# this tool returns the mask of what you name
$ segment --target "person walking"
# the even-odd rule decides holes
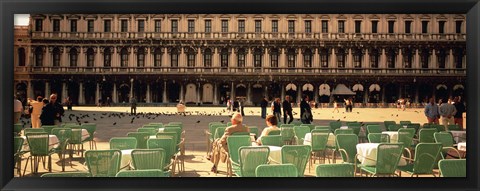
[[[137,106],[137,102],[136,98],[132,96],[132,98],[130,102],[131,106],[131,113],[132,115],[136,115]]]
[[[301,120],[303,124],[310,124],[313,120],[313,116],[311,110],[311,108],[309,104],[309,98],[308,96],[304,96],[304,97],[300,104],[300,112]]]
[[[242,116],[245,116],[244,109],[245,105],[245,101],[242,97],[242,99],[239,99],[239,106],[240,112]]]
[[[426,106],[424,110],[424,113],[427,118],[428,123],[432,123],[437,124],[439,123],[439,110],[438,105],[435,104],[435,102],[434,98],[430,98],[429,101],[429,102]]]
[[[67,110],[72,111],[72,102],[70,98],[71,97],[67,97],[65,100],[65,105],[67,106]]]
[[[345,106],[346,112],[352,112],[353,105],[352,100],[352,98],[347,98],[349,99],[344,99],[345,103]]]
[[[42,125],[60,125],[62,121],[62,117],[64,113],[64,109],[62,105],[57,101],[57,95],[53,93],[50,97],[50,99],[49,103],[45,105],[42,109],[42,112],[40,116],[41,121]]]
[[[24,110],[22,102],[19,100],[17,96],[14,96],[14,123],[18,123],[21,117],[23,110]]]
[[[454,105],[457,111],[455,115],[454,116],[454,123],[458,125],[462,130],[463,128],[463,113],[466,112],[466,108],[464,104],[461,100],[461,97],[459,96],[454,98]]]
[[[339,107],[338,109],[339,103],[338,105],[337,101],[334,101],[333,103],[334,109],[332,113],[334,113],[334,111],[338,111],[336,112],[339,113]]]
[[[39,97],[38,95],[37,100],[30,99],[29,104],[31,105],[32,109],[31,116],[31,120],[32,128],[39,128],[41,127],[41,123],[40,116],[42,112],[43,106],[44,108],[44,104],[42,101],[43,99],[40,95]]]
[[[274,98],[276,99],[272,102],[271,106],[272,114],[276,116],[279,123],[281,122],[281,107],[280,98]]]
[[[444,125],[446,130],[447,128],[448,130],[448,125],[453,124],[454,124],[454,117],[453,117],[457,112],[457,111],[454,105],[450,103],[453,101],[450,99],[448,99],[447,102],[440,105],[439,109],[439,113],[441,117],[442,125]]]
[[[265,96],[260,103],[261,111],[261,118],[264,119],[266,118],[267,109],[266,109],[268,105],[268,101],[266,96]]]
[[[290,96],[287,95],[285,98],[285,99],[282,104],[283,111],[284,117],[284,124],[288,124],[289,124],[293,121],[293,117],[292,108],[290,101]],[[287,122],[287,114],[290,118],[291,119]]]

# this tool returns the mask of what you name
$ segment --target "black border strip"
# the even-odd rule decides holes
[[[357,190],[409,190],[413,189],[432,190],[477,190],[479,178],[477,175],[480,170],[478,163],[479,148],[478,143],[478,120],[480,103],[477,99],[479,95],[478,83],[480,42],[479,34],[480,5],[477,0],[327,0],[264,0],[260,2],[252,0],[245,0],[241,1],[231,0],[124,0],[117,1],[109,0],[102,1],[60,0],[23,0],[15,1],[1,1],[0,7],[1,17],[1,37],[0,56],[2,60],[0,68],[1,77],[0,100],[1,145],[0,158],[1,165],[0,170],[1,175],[0,186],[7,190],[110,190],[116,189],[137,190],[157,189],[168,190],[207,190],[218,189],[241,190],[249,189],[256,190],[316,190],[320,189],[333,190],[346,190],[350,188]],[[12,149],[11,145],[12,141],[12,119],[13,68],[13,14],[36,13],[146,13],[152,13],[300,13],[418,13],[467,13],[467,98],[468,103],[467,110],[470,117],[466,122],[469,128],[468,141],[469,148],[468,159],[468,173],[467,178],[412,178],[375,178],[371,179],[357,178],[335,178],[329,179],[307,178],[288,179],[268,178],[259,179],[255,178],[200,178],[140,179],[126,178],[109,179],[105,178],[73,179],[12,178],[13,174]]]

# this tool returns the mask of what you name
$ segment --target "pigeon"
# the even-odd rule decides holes
[[[395,116],[398,117],[398,114]]]
[[[222,123],[224,123],[224,120],[221,120],[223,121],[219,121]]]
[[[115,127],[116,123],[116,122],[114,122],[113,124]]]
[[[336,120],[339,121],[340,121],[340,119]]]
[[[200,120],[199,120],[195,123],[200,123]]]
[[[346,117],[347,116],[342,117],[345,119]]]
[[[356,113],[359,114],[359,112]]]
[[[94,118],[92,119],[95,121],[98,119]]]

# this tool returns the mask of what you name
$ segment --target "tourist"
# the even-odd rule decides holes
[[[137,106],[137,102],[136,98],[132,96],[130,103],[131,105],[131,113],[132,115],[136,115]]]
[[[61,104],[57,102],[57,95],[53,93],[50,97],[50,99],[49,103],[44,106],[41,113],[40,117],[42,125],[60,125],[62,121],[62,117],[64,113],[64,109],[62,105]]]
[[[450,99],[449,98],[447,102],[440,105],[439,109],[439,113],[441,117],[442,125],[444,125],[446,130],[447,128],[448,130],[448,125],[453,124],[454,124],[454,117],[453,117],[456,113],[457,111],[454,105],[450,103],[453,101]]]
[[[72,102],[70,98],[71,97],[67,97],[65,100],[65,105],[67,106],[67,110],[71,111],[72,109]]]
[[[282,104],[283,111],[284,117],[284,124],[288,124],[289,124],[294,120],[293,117],[292,109],[290,101],[290,96],[287,95],[285,98],[285,99]],[[290,118],[291,119],[287,122],[287,114]]]
[[[260,136],[257,140],[256,142],[258,145],[262,145],[261,141],[261,137],[266,136],[268,136],[270,132],[278,130],[279,132],[280,130],[280,128],[278,128],[278,119],[273,115],[268,115],[266,118],[266,123],[267,127],[263,129],[263,130]]]
[[[234,133],[239,132],[249,132],[249,128],[246,126],[242,124],[243,118],[240,113],[236,112],[232,114],[231,121],[232,125],[226,128],[224,133],[222,137],[216,139],[212,144],[212,154],[206,159],[208,159],[214,164],[212,168],[211,169],[212,172],[217,173],[217,168],[220,161],[220,160],[225,163],[228,155],[227,138],[228,137]]]
[[[454,116],[454,123],[458,125],[462,130],[463,128],[463,113],[466,112],[466,108],[464,104],[461,100],[461,97],[459,96],[454,98],[454,103],[453,103],[457,111]]]
[[[349,99],[344,99],[345,103],[346,112],[352,112],[353,106],[352,98],[347,98]]]
[[[30,115],[31,113],[31,120],[32,128],[41,128],[41,123],[40,116],[42,112],[43,106],[44,108],[44,104],[42,101],[43,99],[40,95],[39,97],[38,95],[37,100],[30,99],[29,102],[30,106],[31,104],[32,109]]]
[[[107,97],[106,102],[106,106],[110,107],[111,105],[111,101],[110,97]]]
[[[334,113],[334,111],[338,111],[336,112],[339,113],[339,107],[338,109],[339,105],[335,99],[333,103],[334,108],[335,109],[331,112]]]
[[[20,119],[24,109],[23,106],[22,102],[19,100],[17,96],[14,96],[14,123],[18,123]]]
[[[271,105],[271,108],[272,114],[276,116],[279,123],[280,123],[281,119],[281,105],[280,100],[281,102],[280,98],[275,98]]]
[[[265,95],[260,103],[261,111],[261,118],[265,119],[266,117],[267,109],[266,109],[268,105],[268,101],[266,96]]]
[[[245,100],[243,99],[239,99],[239,102],[240,112],[242,116],[245,116],[244,111],[245,104]]]
[[[235,101],[233,101],[232,111],[235,112],[239,112],[240,105],[238,97]]]
[[[183,102],[184,101],[180,100],[176,107],[177,107],[177,112],[180,114],[185,114],[186,107]]]
[[[439,124],[439,110],[438,105],[435,104],[435,102],[434,98],[430,98],[429,101],[429,102],[426,106],[424,110],[424,113],[427,118],[429,124],[430,123]]]
[[[313,122],[313,116],[312,114],[310,105],[308,104],[309,102],[309,98],[308,96],[304,96],[304,99],[301,101],[300,106],[300,112],[301,120],[303,124],[311,124],[309,123]]]

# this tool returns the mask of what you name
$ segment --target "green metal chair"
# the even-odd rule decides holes
[[[139,128],[138,127],[137,132],[146,132],[151,136],[153,136],[157,134],[158,132],[158,130],[154,128]]]
[[[207,147],[207,156],[211,151],[212,146],[211,145],[215,139],[215,137],[216,129],[220,127],[226,127],[226,125],[219,122],[211,122],[209,125],[209,129],[207,130],[205,130],[206,139]]]
[[[392,125],[396,125],[396,122],[394,121],[384,121],[384,125],[385,129],[389,130],[388,129],[391,124]]]
[[[137,142],[137,149],[146,149],[147,147],[147,140],[149,139],[150,135],[148,132],[131,132],[127,134],[127,137],[132,137],[136,138]]]
[[[281,130],[282,141],[283,141],[285,145],[289,145],[293,144],[295,133],[294,135],[294,131],[293,127],[282,127]]]
[[[390,143],[390,138],[388,134],[378,133],[369,133],[368,135],[368,139],[370,143]]]
[[[303,177],[308,160],[309,161],[312,148],[310,145],[284,145],[281,150],[282,156],[282,164],[294,164],[298,172],[299,173],[297,173],[299,177]]]
[[[261,137],[261,141],[262,145],[275,146],[279,146],[279,147],[283,146],[282,136],[280,135],[269,135],[267,136],[263,136]]]
[[[438,131],[434,128],[423,128],[419,130],[419,142],[422,143],[435,143],[434,134]]]
[[[350,123],[349,125],[348,123],[348,128],[353,130],[353,133],[358,136],[359,136],[361,128],[361,124],[359,123]]]
[[[281,130],[273,130],[271,131],[270,131],[268,135],[281,135]]]
[[[166,131],[157,133],[155,138],[162,138],[169,137],[173,139],[175,144],[175,153],[176,159],[181,162],[177,162],[179,171],[184,171],[184,167],[185,149],[185,142],[184,138],[181,137],[181,132],[182,130],[177,127],[168,127],[170,128],[165,128]]]
[[[165,167],[164,163],[165,161],[166,154],[165,150],[161,148],[156,148],[158,149],[134,149],[131,154],[132,158],[132,165],[133,169],[138,170],[149,170],[154,169],[161,170],[163,171]],[[170,174],[170,172],[166,171],[163,172],[166,174]]]
[[[463,129],[461,128],[460,127],[460,126],[456,124],[452,124],[447,126],[448,131],[460,131]]]
[[[412,124],[412,122],[410,121],[401,121],[399,122],[401,126],[407,126],[408,124]]]
[[[340,128],[342,126],[342,122],[340,121],[332,121],[334,122],[330,122],[329,125],[332,132],[332,133],[336,131],[335,130]]]
[[[355,168],[354,164],[342,163],[344,164],[321,164],[317,165],[316,170],[316,177],[354,177],[355,175]]]
[[[22,175],[21,172],[21,163],[23,156],[23,154],[26,152],[22,152],[22,148],[24,143],[24,139],[20,137],[14,137],[14,149],[13,147],[14,155],[14,161],[16,166],[15,168],[17,169],[17,173],[20,177]]]
[[[297,145],[303,145],[304,141],[305,135],[310,132],[310,131],[309,127],[301,126],[294,126],[294,130],[296,142]]]
[[[418,123],[410,123],[412,124],[407,124],[407,129],[412,129],[416,130],[414,132],[414,138],[417,138],[418,136],[418,132],[420,128],[421,125]]]
[[[66,122],[61,124],[61,128],[71,128],[68,126],[77,126],[79,125],[75,122]]]
[[[315,126],[314,130],[315,129],[317,130],[320,129],[326,129],[331,131],[330,127],[328,126]]]
[[[255,135],[255,137],[259,137],[259,132],[258,127],[254,126],[248,126],[249,130],[250,133],[254,133]]]
[[[433,169],[435,165],[436,160],[441,150],[442,145],[438,143],[419,143],[415,149],[415,155],[413,160],[411,158],[401,157],[407,160],[414,162],[409,164],[405,166],[398,166],[397,168],[399,171],[399,176],[401,176],[402,171],[409,173],[412,178],[415,174],[418,178],[418,175],[430,174],[434,176]]]
[[[239,153],[238,151],[240,147],[245,146],[251,146],[251,143],[250,136],[241,136],[234,135],[227,137],[228,156],[227,167],[227,176],[231,176],[233,175],[232,162],[237,163],[239,163]]]
[[[411,132],[402,131],[398,131],[398,143],[402,143],[404,147],[405,151],[407,151],[408,155],[408,158],[412,158],[412,153],[413,147],[412,149],[413,138],[413,134],[411,134]]]
[[[68,128],[53,128],[51,131],[51,133],[57,137],[59,141],[59,145],[55,148],[54,147],[54,152],[60,155],[60,159],[62,162],[62,172],[65,171],[65,154],[68,152],[70,155],[70,166],[73,167],[71,160],[72,158],[71,151],[70,153],[68,149],[67,151],[67,147],[69,143],[70,137],[71,139],[72,130]]]
[[[226,127],[218,127],[218,129],[217,127],[214,135],[214,139],[212,140],[216,140],[217,138],[221,138],[224,134]]]
[[[140,128],[153,128],[157,130],[157,132],[160,127],[161,126],[156,125],[148,124],[145,125],[144,125]],[[162,126],[163,128],[163,125]]]
[[[68,142],[70,147],[70,149],[71,151],[81,155],[81,158],[83,158],[84,147],[82,139],[82,133],[81,129],[71,129],[71,136]]]
[[[436,132],[441,132],[446,131],[446,130],[444,125],[436,124],[434,124],[430,126],[432,126],[438,131]]]
[[[183,128],[183,123],[181,122],[170,122],[166,125],[175,126],[179,126],[182,130]]]
[[[442,145],[442,153],[441,155],[442,159],[446,159],[447,155],[450,150],[452,150],[456,152],[458,157],[461,159],[461,157],[460,152],[453,146],[455,145],[454,142],[453,136],[451,133],[447,132],[438,132],[434,133],[434,138],[436,143],[441,143]]]
[[[380,127],[380,125],[367,125],[367,134],[368,132],[367,136],[368,138],[368,134],[373,133],[381,133],[382,131]]]
[[[164,124],[162,123],[152,122],[154,123],[149,123],[149,125],[153,125],[156,126],[156,129],[163,128],[164,128]]]
[[[282,124],[281,123],[280,128],[287,127],[294,127],[294,124]]]
[[[120,150],[89,150],[85,152],[85,157],[88,169],[92,177],[114,177],[118,172],[120,168],[120,163],[122,154]]]
[[[298,177],[298,172],[296,166],[292,164],[264,164],[258,166],[255,171],[256,177]]]
[[[341,156],[344,163],[349,163],[354,164],[356,160],[355,155],[356,157],[357,151],[356,146],[358,143],[358,136],[357,136],[353,134],[338,134],[340,135],[336,135],[336,142],[338,150]]]
[[[59,126],[53,125],[42,125],[41,128],[43,128],[46,133],[51,134],[52,134],[52,130],[53,128],[57,128]]]
[[[129,149],[136,149],[137,147],[137,139],[133,137],[112,137],[109,141],[110,149],[126,150]]]
[[[431,126],[435,124],[431,123],[424,123],[422,126],[422,128],[433,128],[433,126]]]
[[[46,133],[29,133],[27,134],[26,135],[27,140],[30,150],[30,155],[27,159],[27,160],[26,164],[28,164],[29,159],[31,159],[31,163],[32,171],[34,174],[38,173],[38,169],[39,163],[41,158],[46,157],[48,157],[48,169],[50,173],[52,169],[51,166],[51,156],[54,152],[54,150],[49,148],[49,135]],[[22,174],[25,174],[26,167],[27,165],[25,165],[24,173]],[[45,165],[45,160],[44,163],[44,167]]]
[[[389,125],[387,129],[389,130],[387,131],[397,131],[402,128],[403,128],[402,125],[398,124],[393,124]]]
[[[177,159],[175,144],[175,140],[174,140],[170,137],[166,138],[165,136],[165,138],[161,138],[149,139],[147,143],[148,145],[148,149],[162,149],[165,151],[164,170],[165,171],[167,171],[171,166],[171,176],[173,176],[176,171],[176,166],[178,158]]]
[[[60,173],[46,173],[40,176],[43,178],[44,177],[50,178],[53,177],[57,178],[66,177],[72,178],[75,177],[91,177],[91,174],[88,172],[62,172]]]
[[[317,153],[318,155],[321,151],[323,154],[323,159],[325,162],[327,146],[328,138],[330,133],[325,132],[325,130],[313,130],[311,134],[311,148],[312,154],[310,159],[309,172],[312,165],[312,160],[314,164],[317,158]]]
[[[466,177],[466,159],[443,159],[438,162],[438,164],[441,176],[442,177]]]
[[[269,151],[269,147],[263,146],[257,147],[247,146],[243,146],[238,149],[239,157],[240,155],[239,162],[239,163],[232,161],[232,166],[235,174],[239,177],[254,177],[256,176],[255,171],[258,166],[263,164],[267,164],[270,150]]]
[[[20,134],[23,129],[23,124],[17,123],[13,125],[13,129],[14,135],[19,136],[20,136]]]
[[[334,132],[335,135],[344,134],[354,134],[354,130],[352,129],[336,129]]]
[[[125,170],[121,171],[116,174],[116,177],[168,177],[168,174],[165,174],[162,170],[154,169],[151,169],[147,170]]]
[[[315,130],[315,125],[313,124],[302,124],[299,126],[306,126],[310,128],[310,130],[311,132],[314,128]]]
[[[95,123],[83,123],[85,124],[81,124],[81,128],[87,130],[89,134],[89,137],[82,141],[85,142],[89,142],[89,146],[91,150],[92,149],[94,148],[96,150],[97,148],[95,138],[94,140],[96,129],[97,127]]]
[[[372,160],[376,161],[376,166],[367,166],[361,165],[360,168],[361,170],[371,174],[371,176],[394,176],[400,159],[402,155],[403,145],[399,143],[380,143],[377,148],[377,155],[376,159],[372,159],[364,156],[367,160]],[[354,165],[357,166],[357,164]]]
[[[25,128],[24,131],[24,135],[26,135],[30,133],[45,133],[49,134],[44,130],[46,129],[40,128]]]

